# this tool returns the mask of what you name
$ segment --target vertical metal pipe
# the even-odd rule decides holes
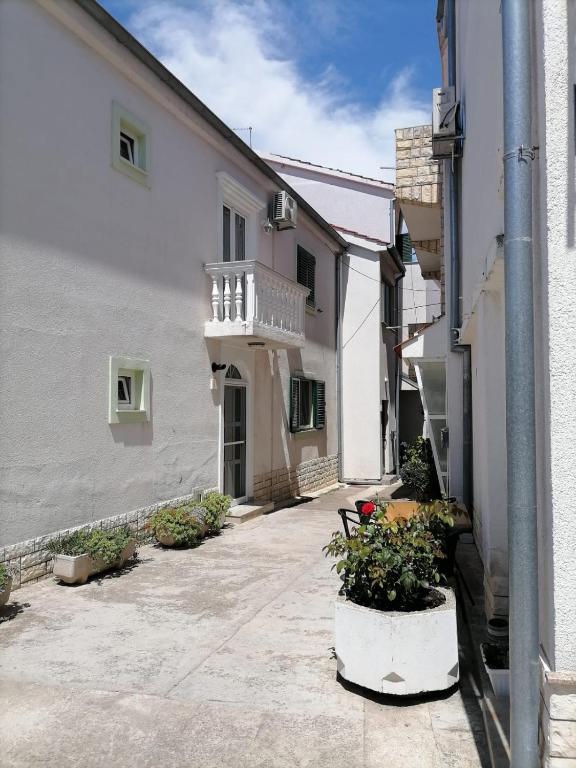
[[[538,575],[534,374],[532,215],[532,163],[533,159],[531,123],[531,45],[530,0],[502,0],[502,36],[503,52],[505,239],[506,408],[510,625],[511,710],[510,714],[511,768],[536,768],[539,764],[538,743],[539,688]]]

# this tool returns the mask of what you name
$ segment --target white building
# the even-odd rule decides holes
[[[444,86],[454,86],[460,117],[455,126],[457,157],[431,163],[429,176],[421,169],[422,187],[430,187],[416,203],[415,174],[410,166],[399,167],[397,182],[406,179],[406,190],[397,194],[413,240],[438,242],[436,269],[446,269],[446,314],[403,347],[402,353],[420,368],[423,397],[436,398],[433,418],[449,427],[449,445],[437,439],[436,450],[444,464],[446,491],[468,501],[473,512],[475,539],[485,567],[486,617],[517,612],[528,621],[530,598],[518,586],[509,599],[509,550],[519,562],[529,550],[514,540],[508,546],[507,497],[510,481],[507,475],[507,438],[504,252],[506,248],[504,159],[502,15],[517,4],[492,0],[480,3],[469,0],[439,2],[438,17]],[[532,79],[532,137],[523,148],[512,147],[511,163],[533,162],[534,299],[532,309],[535,335],[536,484],[539,622],[540,666],[540,750],[542,765],[559,768],[576,764],[576,515],[574,506],[576,414],[576,347],[571,336],[576,320],[574,173],[574,48],[576,25],[572,4],[562,0],[536,0],[520,7],[518,19],[530,22],[531,67],[523,68]],[[522,721],[527,688],[514,690],[514,673],[511,705],[513,766],[534,765],[534,748],[522,763],[517,756],[523,749],[516,726]],[[398,159],[415,148],[421,127],[397,131]],[[434,261],[430,248],[416,246],[416,252],[424,273]],[[515,661],[537,686],[537,668],[529,658]],[[537,723],[530,719],[527,742],[536,738]],[[524,432],[516,436],[514,423],[509,427],[514,440],[524,441]],[[450,36],[450,12],[454,8],[453,47]],[[522,641],[512,621],[511,641]],[[458,232],[459,252],[453,249],[453,230]]]
[[[348,244],[347,253],[342,256],[339,273],[341,330],[340,334],[341,434],[341,479],[346,481],[375,482],[397,470],[398,433],[398,408],[400,397],[400,368],[394,348],[400,340],[401,309],[400,282],[405,270],[395,244],[394,185],[383,181],[278,155],[261,153],[262,157],[339,232]]]
[[[0,369],[1,541],[6,561],[22,568],[22,582],[40,578],[47,571],[46,536],[129,513],[128,520],[141,525],[154,505],[217,487],[241,502],[267,503],[330,485],[337,481],[336,264],[347,243],[320,215],[98,5],[90,0],[4,0],[0,5],[0,220],[2,364]],[[297,226],[270,225],[270,205],[281,191],[297,202]]]

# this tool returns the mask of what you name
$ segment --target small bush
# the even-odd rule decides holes
[[[11,577],[11,573],[9,572],[8,567],[4,563],[0,563],[0,591],[3,591]]]
[[[439,533],[454,522],[452,518],[442,507],[421,512],[407,519],[399,518],[391,521],[386,518],[385,505],[379,505],[379,509],[371,515],[371,521],[354,529],[350,538],[346,538],[341,532],[335,532],[330,543],[323,549],[327,555],[341,558],[335,565],[337,572],[343,575],[343,593],[353,602],[359,605],[384,611],[391,610],[405,611],[422,610],[442,603],[445,599],[434,587],[443,581],[437,565],[445,557]]]
[[[204,519],[209,535],[215,535],[219,533],[224,523],[226,515],[230,507],[232,501],[231,497],[217,492],[209,492],[204,497],[202,501],[202,505],[206,512]]]
[[[174,546],[183,547],[195,546],[202,538],[204,526],[202,521],[193,513],[193,509],[185,505],[180,507],[159,510],[150,518],[148,526],[155,535],[170,537],[174,538]]]
[[[419,437],[410,445],[402,444],[403,462],[400,469],[401,482],[410,489],[417,501],[426,502],[440,497],[440,490],[431,447],[428,439]]]
[[[59,554],[73,556],[87,554],[96,559],[100,559],[109,567],[119,560],[122,552],[134,536],[131,530],[126,526],[118,529],[104,531],[99,529],[89,532],[77,531],[48,543],[46,549],[54,555]]]

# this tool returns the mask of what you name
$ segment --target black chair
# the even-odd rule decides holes
[[[351,510],[343,508],[338,509],[338,513],[341,518],[346,537],[350,539],[350,533],[349,522],[357,526],[369,524],[372,520],[372,516],[362,515],[361,510],[362,505],[367,502],[364,500],[355,502],[356,510]]]

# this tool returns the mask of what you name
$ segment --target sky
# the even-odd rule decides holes
[[[252,128],[253,149],[284,155],[391,181],[395,173],[380,167],[394,165],[394,129],[430,122],[431,89],[441,84],[435,20],[436,0],[100,0],[104,7],[133,34],[229,126],[236,129]],[[238,135],[248,142],[249,132],[239,129]]]

